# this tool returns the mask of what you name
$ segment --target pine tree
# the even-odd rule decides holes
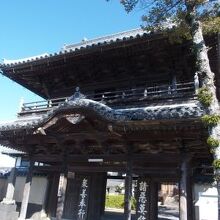
[[[220,4],[219,0],[213,1],[215,0],[121,0],[121,2],[124,6],[126,11],[130,12],[138,5],[142,7],[145,12],[143,19],[144,24],[143,26],[146,30],[153,31],[162,32],[179,39],[188,38],[192,39],[193,45],[193,51],[195,52],[197,73],[201,86],[198,92],[198,98],[203,106],[205,107],[206,115],[202,117],[202,121],[207,125],[209,134],[207,143],[210,147],[214,157],[213,166],[215,170],[215,179],[217,184],[218,194],[218,219],[220,220],[220,124],[219,103],[216,94],[216,88],[214,83],[215,75],[211,70],[208,55],[208,48],[206,47],[203,34],[220,32],[220,14],[219,10]]]

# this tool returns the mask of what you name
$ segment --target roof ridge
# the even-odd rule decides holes
[[[24,64],[35,61],[52,57],[59,55],[79,51],[77,50],[85,49],[102,45],[109,44],[119,41],[125,41],[129,39],[133,39],[144,36],[145,34],[149,34],[150,33],[146,31],[141,28],[135,28],[137,29],[133,29],[126,31],[124,31],[96,38],[89,40],[85,40],[81,42],[73,44],[65,45],[62,47],[60,51],[53,53],[50,54],[46,53],[40,55],[28,57],[27,58],[12,60],[3,59],[3,63],[0,63],[0,68],[9,67],[17,65]]]
[[[64,45],[61,50],[62,51],[68,50],[69,49],[73,47],[77,47],[81,45],[83,45],[82,46],[86,44],[86,45],[90,44],[94,42],[94,43],[102,41],[111,40],[109,39],[113,40],[113,38],[120,37],[121,40],[122,36],[124,37],[127,37],[134,36],[134,35],[146,33],[142,28],[134,28],[136,29],[126,30],[128,31],[123,31],[112,34],[102,36],[90,39],[91,40],[82,40],[81,42],[70,44]]]
[[[2,61],[2,63],[6,65],[9,64],[21,62],[26,62],[30,60],[30,61],[32,60],[36,60],[36,59],[44,57],[50,55],[47,53],[43,53],[38,55],[27,57],[16,59],[7,59],[3,58]]]

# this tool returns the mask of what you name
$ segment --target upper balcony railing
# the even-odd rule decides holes
[[[178,83],[174,85],[163,85],[148,87],[141,87],[132,89],[128,89],[102,92],[90,94],[85,94],[86,98],[112,106],[129,105],[141,103],[151,101],[162,99],[172,99],[191,96],[195,95],[195,82],[185,82],[183,83]],[[59,106],[68,101],[69,97],[58,98],[49,100],[45,100],[37,102],[24,103],[21,109],[20,114],[24,113],[33,112],[38,112],[50,110],[51,108]]]

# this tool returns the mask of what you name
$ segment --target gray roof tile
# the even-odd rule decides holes
[[[0,123],[0,132],[3,131],[18,129],[33,129],[38,127],[43,124],[59,112],[71,109],[86,109],[95,113],[100,116],[109,121],[126,122],[136,121],[157,120],[182,119],[196,118],[200,117],[204,114],[204,110],[198,101],[194,101],[178,104],[169,104],[159,105],[144,107],[124,109],[113,109],[103,104],[89,99],[81,98],[75,98],[77,99],[70,100],[66,103],[52,109],[45,114],[40,115],[33,117],[27,116],[29,117],[24,116],[17,120],[13,121],[9,123]]]

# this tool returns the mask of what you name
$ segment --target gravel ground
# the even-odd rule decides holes
[[[159,206],[158,220],[179,220],[178,213],[178,209],[175,207]],[[124,220],[123,217],[123,210],[117,209],[108,209],[105,214],[105,216],[101,219],[104,220]],[[135,220],[134,215],[134,213],[132,219],[134,219]]]

